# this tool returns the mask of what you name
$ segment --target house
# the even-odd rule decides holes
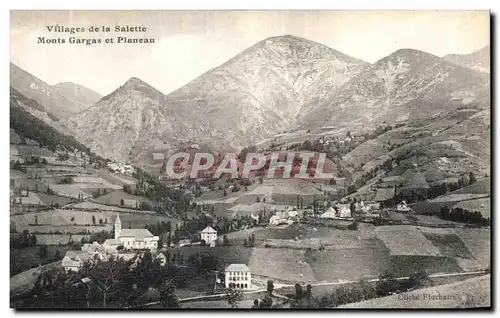
[[[397,204],[396,209],[399,212],[409,212],[413,210],[407,205],[407,204],[405,200],[404,200]]]
[[[118,250],[118,247],[121,246],[123,247],[123,244],[121,240],[119,239],[106,239],[103,245],[108,248],[112,248],[116,250]]]
[[[329,207],[324,213],[320,215],[320,218],[336,218],[338,216],[336,211],[331,207]]]
[[[228,288],[233,287],[241,289],[250,289],[252,285],[251,282],[251,272],[247,265],[243,264],[231,264],[225,268],[225,287]]]
[[[339,213],[339,217],[342,218],[347,218],[351,217],[351,212],[350,205],[348,204],[338,204],[337,208],[338,208]]]
[[[355,204],[355,211],[359,213],[366,214],[368,214],[375,210],[379,210],[380,208],[380,203],[372,202],[365,202],[361,201]]]
[[[115,245],[116,247],[117,241],[118,239],[126,250],[137,249],[145,249],[156,250],[158,246],[159,236],[154,236],[149,230],[145,229],[122,229],[122,224],[120,219],[118,215],[115,221],[115,240],[111,241],[110,239],[106,241],[108,245]]]
[[[217,231],[212,228],[213,227],[208,226],[202,231],[201,232],[201,240],[206,242],[205,243],[205,244],[212,247],[215,246],[215,243],[217,239]]]
[[[65,256],[62,261],[62,267],[68,272],[70,271],[77,272],[79,271],[84,262],[91,260],[92,260],[92,256],[87,253],[88,252],[80,251],[73,251],[71,250],[66,252]]]

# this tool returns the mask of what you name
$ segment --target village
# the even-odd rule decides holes
[[[375,279],[387,271],[396,278],[420,271],[432,275],[451,273],[473,275],[489,269],[486,254],[490,248],[486,245],[474,250],[478,242],[487,243],[488,223],[481,218],[465,222],[436,212],[429,215],[419,202],[407,203],[407,196],[397,195],[398,183],[387,177],[372,186],[372,197],[349,192],[347,178],[337,176],[333,179],[282,179],[278,173],[276,179],[263,178],[262,170],[251,173],[249,179],[224,177],[211,179],[212,174],[200,171],[197,179],[167,180],[160,175],[165,165],[165,157],[156,155],[157,161],[162,162],[159,176],[151,175],[132,165],[103,160],[85,152],[51,151],[34,145],[14,142],[11,147],[11,232],[15,253],[29,253],[44,256],[25,263],[27,272],[18,272],[20,284],[11,290],[12,299],[22,299],[32,292],[36,275],[62,270],[67,275],[87,275],[88,267],[107,261],[131,263],[131,270],[141,268],[144,259],[148,259],[163,272],[184,270],[191,283],[176,283],[178,297],[187,307],[203,303],[222,304],[229,290],[244,292],[240,302],[246,306],[268,306],[270,302],[264,290],[273,285],[275,305],[285,303],[287,290],[300,286],[321,286],[319,295],[334,290],[343,282],[356,281],[364,277]],[[321,138],[305,148],[334,141],[343,147],[352,147],[357,137],[348,134],[340,143],[334,139]],[[462,250],[451,253],[441,242],[445,237],[462,246]],[[92,285],[91,279],[87,276],[79,278],[87,287]],[[269,162],[269,153],[277,147],[273,145],[263,152]],[[200,147],[195,144],[188,146],[188,151],[197,152]],[[27,280],[24,274],[34,270],[36,274]],[[158,296],[152,296],[151,307],[158,303]],[[188,169],[191,161],[175,168]],[[155,192],[159,189],[163,191],[160,197]],[[307,170],[314,175],[314,167]],[[335,168],[335,159],[329,166]],[[158,289],[148,291],[154,295]]]

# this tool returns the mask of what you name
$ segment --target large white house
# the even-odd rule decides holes
[[[230,284],[234,284],[233,287],[240,289],[251,289],[251,272],[247,265],[243,264],[231,264],[225,268],[225,287],[230,289]]]
[[[201,233],[201,240],[205,241],[205,244],[211,246],[215,246],[215,243],[217,239],[217,231],[210,226],[207,226]]]
[[[158,247],[159,236],[154,236],[149,230],[145,229],[122,229],[122,224],[120,219],[118,215],[115,221],[115,239],[109,239],[104,242],[104,245],[116,248],[121,245],[124,249],[128,250],[135,249],[145,249],[156,250]]]

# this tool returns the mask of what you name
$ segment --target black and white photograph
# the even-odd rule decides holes
[[[17,311],[49,309],[167,310],[214,309],[249,311],[311,309],[492,309],[491,271],[492,215],[490,11],[480,10],[31,10],[10,10],[9,86],[10,146],[10,192],[9,211],[10,307]]]

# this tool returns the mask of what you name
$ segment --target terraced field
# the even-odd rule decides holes
[[[410,226],[382,226],[377,228],[376,229],[376,234],[378,238],[382,240],[389,250],[391,255],[406,255],[411,256],[415,255],[422,256],[440,256],[440,250],[431,244],[421,232]]]

